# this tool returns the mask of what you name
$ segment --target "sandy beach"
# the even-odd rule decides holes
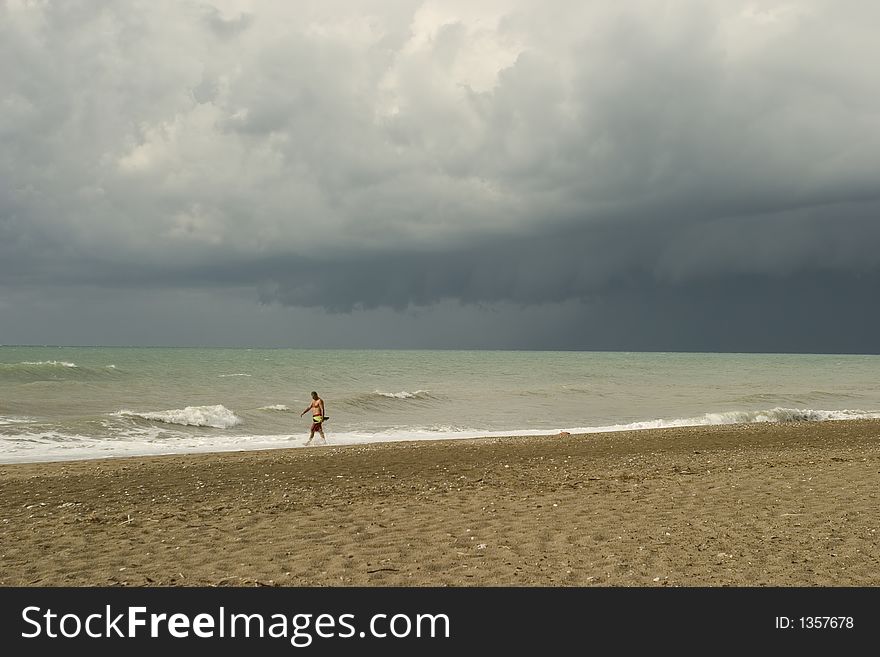
[[[7,586],[719,586],[872,586],[880,584],[880,515],[877,511],[880,477],[880,421],[843,421],[681,428],[605,434],[496,438],[30,464],[0,465],[0,585]]]

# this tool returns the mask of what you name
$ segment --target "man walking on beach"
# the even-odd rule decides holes
[[[326,439],[323,428],[323,421],[326,420],[324,401],[319,397],[317,392],[313,391],[311,394],[312,400],[309,406],[301,413],[301,417],[311,410],[313,422],[311,426],[310,435],[306,445],[310,445],[316,431],[320,433],[322,440],[326,445]]]

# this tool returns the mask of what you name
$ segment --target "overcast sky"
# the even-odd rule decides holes
[[[880,4],[872,0],[547,2],[179,0],[0,0],[0,344],[53,344],[880,352],[880,39]]]

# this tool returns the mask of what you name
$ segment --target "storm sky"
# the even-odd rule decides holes
[[[181,0],[0,0],[0,344],[557,349],[880,353],[880,40],[880,4],[869,0],[548,2]]]

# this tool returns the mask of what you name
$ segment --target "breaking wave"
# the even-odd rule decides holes
[[[120,417],[134,417],[146,420],[185,426],[199,426],[223,429],[234,427],[241,423],[241,419],[228,409],[221,405],[212,406],[189,406],[184,408],[153,412],[138,412],[127,410],[120,410],[112,415]]]

